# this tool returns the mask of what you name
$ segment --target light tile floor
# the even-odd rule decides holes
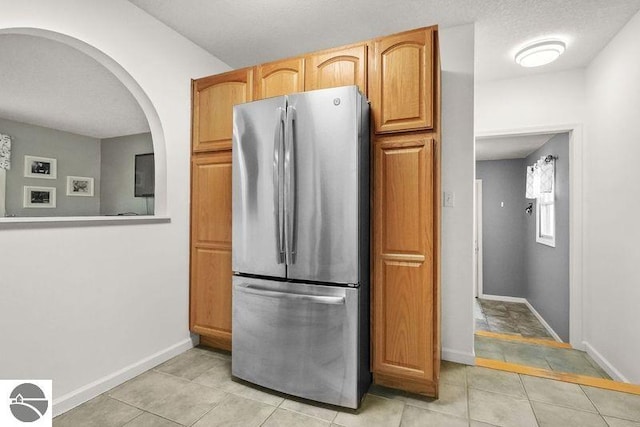
[[[372,386],[357,412],[299,400],[231,380],[229,355],[202,348],[194,348],[54,419],[54,427],[107,427],[252,426],[283,427],[294,426],[395,427],[432,426],[439,427],[536,426],[587,427],[591,426],[616,427],[640,427],[640,396],[610,391],[482,368],[443,362],[441,376],[441,395],[439,401],[379,387]]]
[[[532,338],[546,338],[553,339],[542,324],[535,316],[525,304],[521,303],[488,300],[476,298],[474,304],[475,329],[500,333],[511,334]]]

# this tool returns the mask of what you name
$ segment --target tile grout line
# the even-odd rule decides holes
[[[522,377],[522,374],[517,374],[519,381],[522,386],[525,393],[525,396],[533,414],[537,425],[540,426],[540,422],[538,418],[538,416],[533,406],[531,398],[530,398],[527,390]]]
[[[146,411],[142,411],[142,412],[122,425],[122,427],[126,427],[126,425],[131,423],[132,422],[136,419],[142,416],[146,413],[147,413]],[[139,409],[138,407],[137,409]]]

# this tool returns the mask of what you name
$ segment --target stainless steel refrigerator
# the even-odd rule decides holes
[[[232,373],[235,377],[275,390],[304,398],[356,409],[370,383],[369,350],[369,107],[366,99],[354,85],[276,97],[238,105],[233,110],[232,201],[233,218],[232,231],[233,309]]]

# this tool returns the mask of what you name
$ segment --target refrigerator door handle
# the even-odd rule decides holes
[[[285,175],[284,195],[285,205],[285,252],[286,264],[291,265],[295,263],[295,255],[296,251],[295,244],[296,222],[296,188],[295,145],[294,122],[296,119],[296,109],[292,106],[288,106],[286,113],[284,169]]]
[[[275,129],[273,157],[273,180],[274,202],[275,231],[276,237],[276,258],[277,264],[281,264],[285,261],[284,242],[284,226],[283,222],[284,218],[283,181],[283,169],[281,165],[281,160],[284,156],[284,131],[286,111],[281,107],[277,107],[277,121]]]
[[[287,106],[287,124],[285,128],[284,165],[284,213],[285,257],[287,265],[293,265],[295,262],[295,255],[296,251],[295,246],[296,216],[296,186],[295,147],[294,122],[296,119],[296,109],[291,106]]]
[[[345,297],[339,296],[312,295],[306,294],[282,292],[268,289],[264,289],[258,286],[249,284],[240,284],[236,286],[236,290],[243,293],[272,298],[293,301],[298,301],[302,302],[333,305],[345,305]]]

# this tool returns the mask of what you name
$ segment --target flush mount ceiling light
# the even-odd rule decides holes
[[[554,61],[566,50],[566,45],[563,41],[557,40],[546,40],[533,43],[520,50],[515,56],[516,63],[524,67],[535,67],[544,65]]]

